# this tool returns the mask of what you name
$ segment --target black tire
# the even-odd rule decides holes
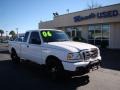
[[[62,64],[58,59],[54,58],[51,60],[50,58],[49,61],[45,64],[47,64],[47,70],[48,74],[52,80],[57,80],[63,78],[64,72],[64,70]]]
[[[12,50],[11,54],[11,58],[13,62],[14,63],[20,63],[20,59],[17,54],[15,50]]]

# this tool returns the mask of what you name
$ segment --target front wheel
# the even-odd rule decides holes
[[[63,76],[64,70],[62,64],[60,62],[53,60],[55,61],[51,61],[47,62],[47,70],[48,74],[53,80],[62,78]]]

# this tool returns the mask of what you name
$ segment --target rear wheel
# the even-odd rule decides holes
[[[14,63],[20,63],[20,59],[17,54],[15,50],[12,50],[11,54],[11,58]]]

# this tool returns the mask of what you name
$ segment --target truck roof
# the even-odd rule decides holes
[[[25,32],[27,32],[38,31],[45,31],[49,30],[54,31],[61,31],[63,30],[53,29],[36,29],[34,30],[29,30]]]

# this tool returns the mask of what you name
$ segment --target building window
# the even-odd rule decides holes
[[[90,25],[88,29],[88,39],[89,43],[96,45],[99,45],[97,46],[102,45],[103,45],[103,44],[107,46],[109,45],[109,30],[110,26],[107,24],[101,24],[103,25],[99,24],[97,25]]]
[[[76,29],[72,29],[72,38],[76,37]]]
[[[66,28],[65,33],[66,31],[66,33],[70,38],[71,39],[73,34],[72,33],[72,28]]]
[[[72,39],[76,37],[79,38],[81,38],[81,27],[73,27],[69,28],[65,28],[67,29],[65,30],[69,37]]]
[[[76,37],[78,37],[79,39],[83,36],[81,36],[82,27],[77,27],[76,33]]]
[[[71,32],[66,32],[66,33],[71,39]]]

